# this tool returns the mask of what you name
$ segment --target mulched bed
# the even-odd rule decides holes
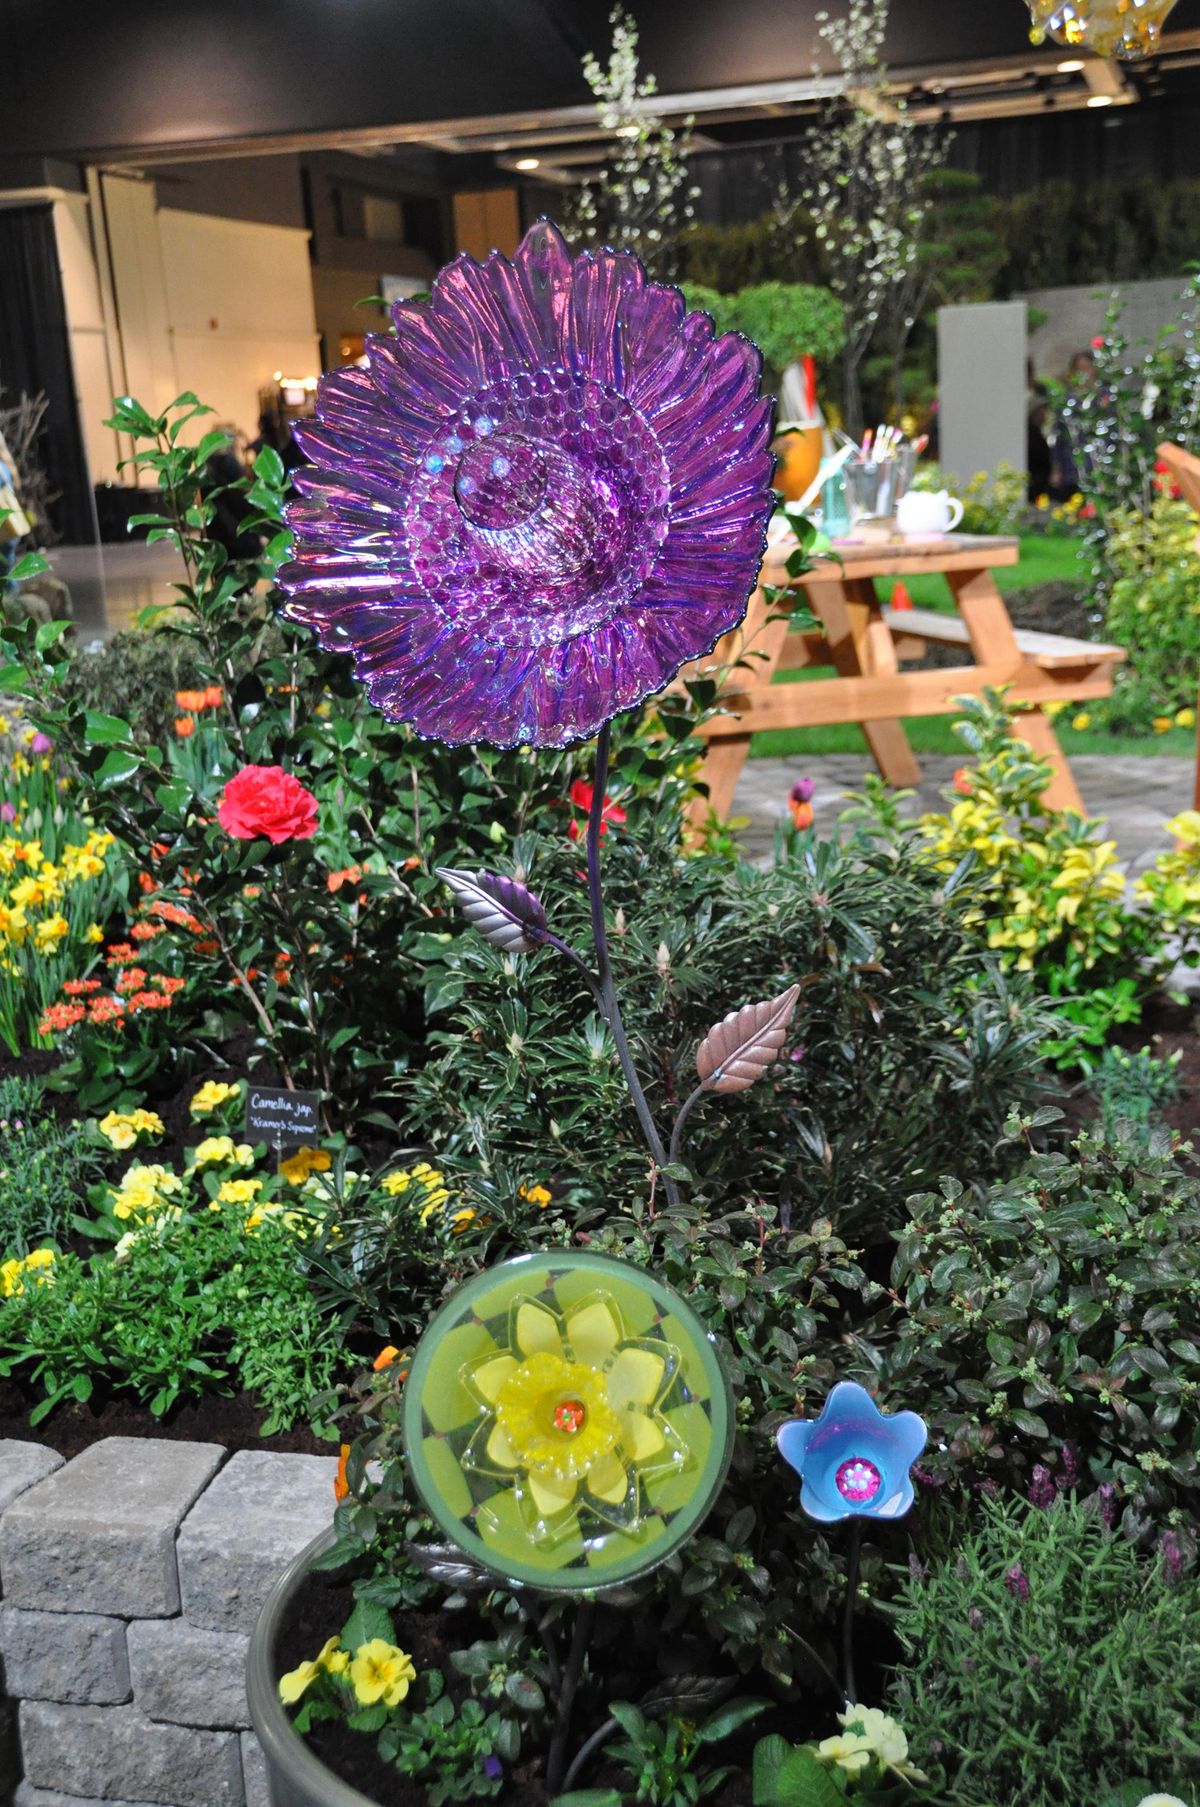
[[[249,1395],[224,1396],[212,1394],[179,1405],[164,1418],[155,1418],[133,1398],[111,1397],[86,1403],[66,1402],[31,1430],[28,1415],[43,1396],[35,1391],[25,1392],[14,1377],[0,1381],[0,1438],[33,1441],[48,1446],[68,1459],[107,1437],[138,1437],[220,1443],[229,1450],[260,1449],[327,1456],[337,1454],[336,1445],[318,1440],[305,1423],[263,1438],[258,1431],[266,1415],[262,1404]]]

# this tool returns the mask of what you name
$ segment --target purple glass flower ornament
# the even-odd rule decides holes
[[[652,283],[634,255],[605,250],[572,258],[555,226],[542,220],[527,233],[512,262],[494,252],[482,266],[463,254],[438,275],[429,302],[396,304],[393,336],[368,339],[367,368],[343,368],[320,380],[315,421],[296,427],[296,439],[313,464],[294,473],[293,557],[279,574],[293,618],[310,623],[327,649],[349,652],[377,708],[444,742],[563,746],[592,735],[607,720],[657,691],[740,620],[756,578],[772,506],[771,402],[758,396],[761,355],[736,333],[716,338],[710,317],[687,311],[679,291]]]
[[[896,1519],[910,1510],[914,1496],[909,1470],[926,1445],[927,1433],[923,1420],[911,1410],[884,1415],[867,1392],[856,1383],[842,1381],[833,1387],[817,1420],[789,1420],[777,1431],[777,1444],[786,1461],[802,1476],[800,1503],[807,1515],[820,1522],[833,1522],[852,1516]]]

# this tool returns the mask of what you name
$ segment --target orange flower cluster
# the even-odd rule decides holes
[[[328,891],[332,894],[336,894],[345,884],[357,884],[363,876],[363,868],[356,864],[342,870],[329,872],[326,881]]]
[[[220,686],[210,686],[200,690],[180,690],[175,693],[176,706],[184,712],[175,719],[174,728],[176,735],[181,739],[190,737],[194,733],[196,725],[195,717],[207,710],[220,707],[223,701],[223,692]]]
[[[169,1009],[174,998],[185,986],[185,978],[160,974],[150,976],[141,968],[128,968],[117,978],[115,992],[104,994],[100,981],[95,979],[66,980],[62,989],[68,1001],[49,1005],[39,1024],[39,1033],[44,1036],[63,1033],[85,1020],[91,1026],[115,1025],[121,1028],[127,1019],[142,1012]],[[75,1001],[85,998],[86,1003]]]

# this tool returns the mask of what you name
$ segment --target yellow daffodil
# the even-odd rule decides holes
[[[328,1172],[332,1164],[329,1151],[303,1145],[280,1163],[279,1171],[283,1178],[293,1185],[303,1185],[312,1174]]]
[[[92,923],[84,930],[83,939],[86,943],[94,945],[102,943],[104,938],[104,932],[100,924]]]
[[[349,1665],[348,1675],[358,1704],[368,1706],[381,1702],[388,1707],[397,1705],[406,1698],[411,1684],[417,1677],[411,1656],[382,1639],[374,1639],[359,1647]]]
[[[486,1357],[470,1371],[466,1382],[487,1410],[463,1457],[463,1466],[512,1482],[529,1529],[534,1536],[552,1536],[573,1517],[585,1495],[589,1508],[617,1528],[636,1519],[642,1479],[684,1461],[687,1451],[657,1407],[673,1380],[679,1356],[671,1346],[628,1339],[615,1302],[599,1293],[575,1306],[565,1318],[535,1299],[517,1300],[510,1317],[509,1350]]]
[[[189,1114],[193,1117],[199,1117],[210,1114],[241,1094],[239,1085],[210,1080],[204,1083],[194,1095],[189,1105]]]

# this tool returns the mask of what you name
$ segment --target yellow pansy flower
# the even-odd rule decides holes
[[[381,1702],[388,1707],[397,1705],[406,1698],[411,1684],[417,1677],[411,1656],[382,1639],[374,1639],[359,1647],[349,1665],[349,1678],[359,1705],[368,1706]]]

